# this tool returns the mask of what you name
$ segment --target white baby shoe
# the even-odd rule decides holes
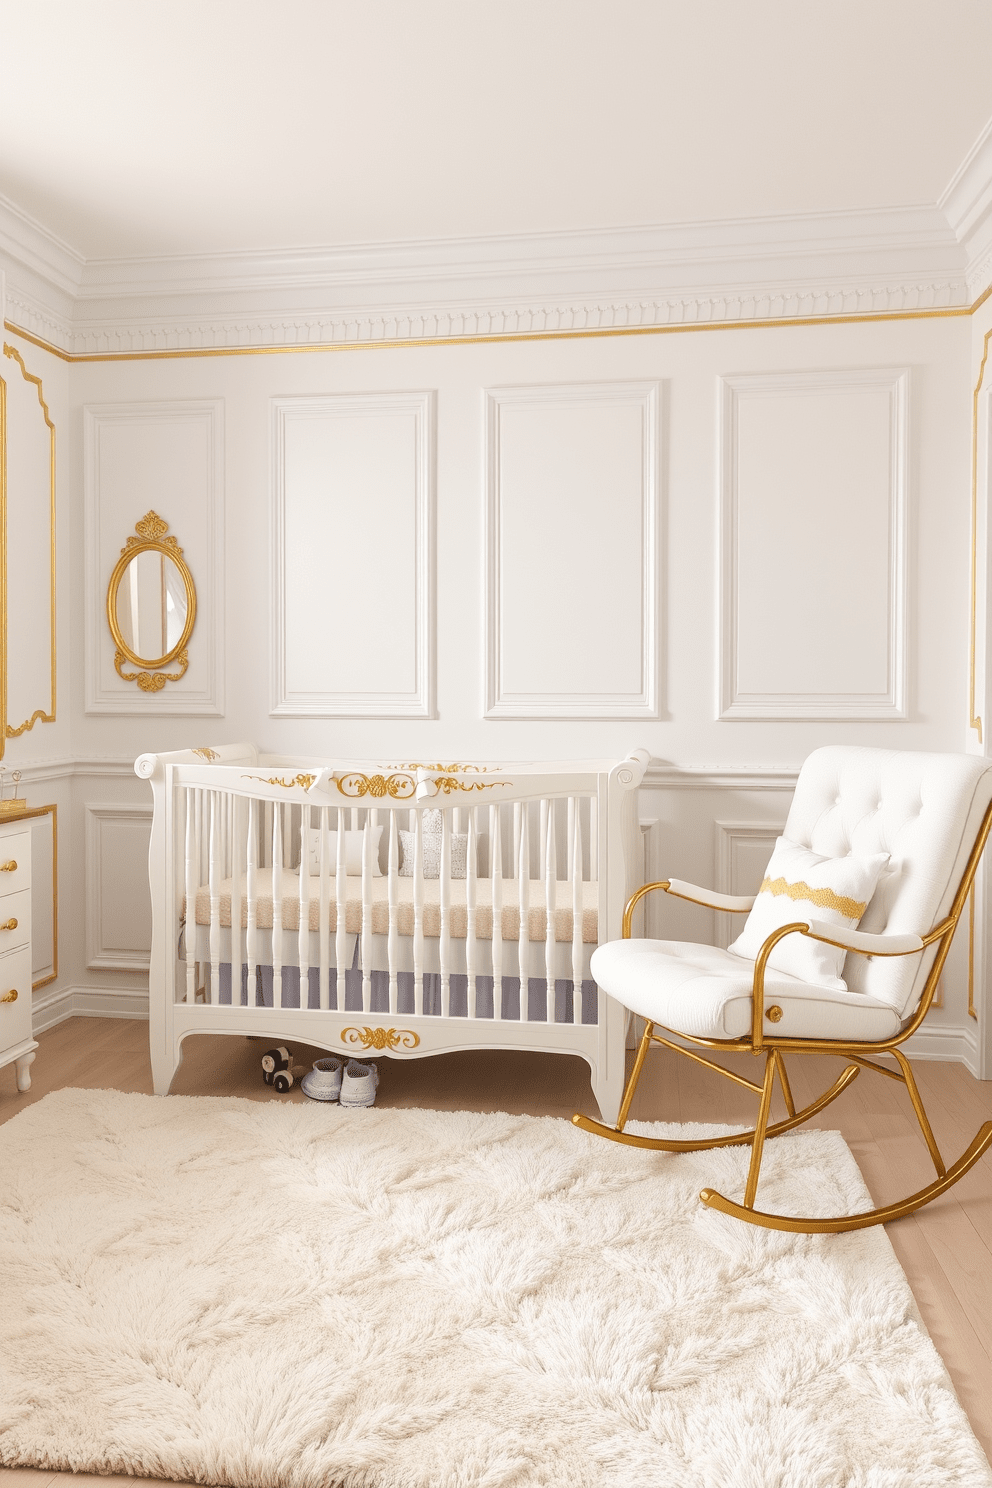
[[[378,1068],[374,1062],[364,1063],[350,1058],[344,1068],[340,1089],[340,1103],[342,1107],[368,1107],[374,1104],[378,1081]]]
[[[312,1099],[332,1102],[338,1100],[342,1090],[342,1061],[333,1057],[328,1057],[315,1062],[312,1070],[304,1076],[301,1085],[304,1094]]]

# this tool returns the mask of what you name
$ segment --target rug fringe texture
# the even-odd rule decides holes
[[[671,1154],[619,1148],[554,1118],[289,1104],[65,1089],[27,1108],[0,1130],[0,1464],[48,1469],[131,1474],[251,1488],[991,1488],[992,1475],[919,1318],[905,1277],[882,1230],[807,1237],[747,1227],[698,1204],[706,1183],[734,1196],[743,1191],[746,1151]],[[761,1206],[816,1213],[864,1210],[871,1200],[840,1134],[808,1130],[769,1142],[762,1172]],[[633,1124],[645,1133],[688,1130]]]

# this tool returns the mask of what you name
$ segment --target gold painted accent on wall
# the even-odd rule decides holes
[[[353,1045],[361,1044],[365,1049],[373,1048],[377,1050],[394,1050],[398,1047],[413,1049],[419,1045],[419,1035],[409,1030],[384,1029],[380,1027],[372,1028],[367,1026],[360,1030],[354,1027],[349,1027],[342,1030],[340,1036],[342,1043]]]
[[[6,721],[7,608],[6,599],[6,463],[5,408],[3,414],[4,432],[2,444],[3,477],[0,496],[3,506],[3,540],[2,544],[3,586],[2,602],[4,641],[0,663],[5,673],[0,701],[0,758],[3,753],[5,739],[19,736],[32,729],[36,722],[50,723],[56,720],[57,683],[56,666],[56,431],[44,396],[41,378],[28,372],[22,357],[16,348],[4,343],[3,354],[16,362],[25,381],[35,384],[40,407],[50,432],[50,608],[51,642],[51,689],[50,710],[36,709],[28,719],[14,727]]]
[[[579,330],[493,333],[468,336],[396,339],[377,341],[327,342],[292,346],[218,347],[111,353],[69,353],[10,322],[3,323],[8,330],[64,361],[74,363],[113,362],[233,356],[304,354],[401,349],[407,347],[449,346],[608,338],[731,330],[764,329],[775,327],[804,327],[837,324],[860,324],[908,320],[958,318],[971,316],[987,296],[988,291],[972,305],[931,309],[828,316],[818,316],[742,321],[683,322],[658,326],[633,326]]]
[[[992,334],[991,328],[985,335],[982,358],[973,397],[972,424],[972,479],[971,502],[971,607],[970,630],[969,705],[969,726],[977,731],[979,743],[983,741],[982,719],[976,715],[976,645],[977,623],[977,534],[978,512],[977,482],[978,464],[978,408]]]
[[[867,906],[866,902],[857,901],[850,897],[838,895],[828,887],[815,889],[803,881],[790,884],[783,876],[773,880],[764,878],[759,890],[759,894],[767,892],[774,896],[787,896],[790,900],[809,902],[820,908],[833,910],[849,918],[859,921],[864,914]]]

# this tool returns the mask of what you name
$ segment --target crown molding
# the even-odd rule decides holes
[[[957,240],[966,250],[968,265],[967,275],[970,295],[973,300],[986,288],[992,275],[992,119],[990,119],[938,201],[937,206]]]
[[[563,334],[965,310],[974,298],[969,270],[970,245],[987,219],[973,203],[986,165],[992,183],[992,133],[987,131],[945,194],[964,225],[960,239],[939,207],[914,207],[636,228],[295,250],[90,261],[0,197],[0,261],[7,269],[7,316],[13,325],[70,356],[105,356],[201,350],[273,349],[501,336]]]

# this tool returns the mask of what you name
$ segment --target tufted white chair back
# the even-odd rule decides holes
[[[858,929],[869,933],[926,933],[948,912],[992,794],[992,761],[961,754],[933,754],[844,746],[828,746],[811,753],[802,767],[785,829],[785,836],[823,856],[890,854],[890,860]],[[919,955],[889,959],[849,953],[843,974],[849,988],[885,1000],[906,1019],[915,1009],[937,950],[932,946]]]

